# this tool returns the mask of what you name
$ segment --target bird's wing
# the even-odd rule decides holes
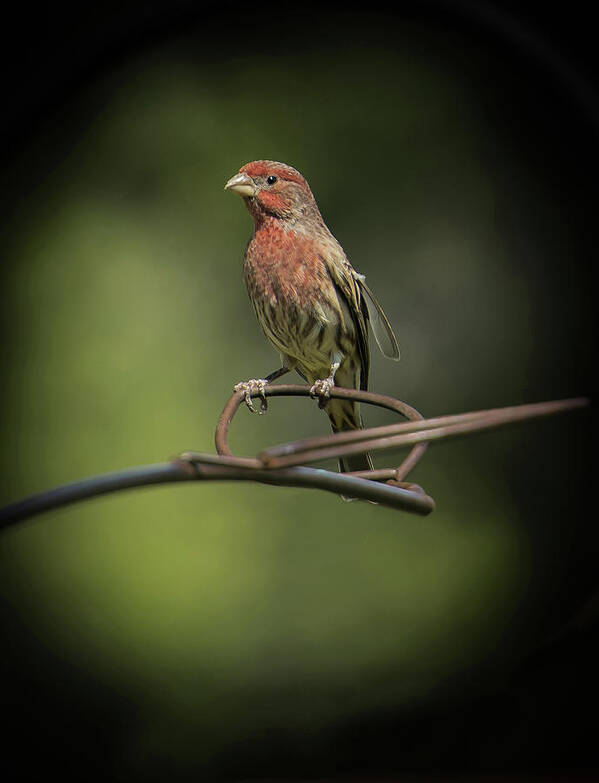
[[[364,299],[361,294],[360,286],[353,273],[353,269],[346,259],[331,261],[323,258],[338,296],[342,297],[348,308],[355,326],[357,346],[361,362],[361,389],[367,390],[370,358],[366,320],[369,316]]]
[[[374,336],[377,344],[381,352],[384,356],[393,360],[398,361],[400,357],[400,352],[397,340],[392,328],[380,304],[365,281],[365,277],[352,269],[353,276],[356,280],[364,296],[367,306],[369,319],[371,323]]]

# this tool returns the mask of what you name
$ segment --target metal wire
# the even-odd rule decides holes
[[[309,440],[312,450],[309,460],[293,460],[287,465],[277,463],[275,450],[274,461],[270,456],[271,450],[258,457],[259,466],[270,468],[297,465],[321,460],[331,456],[336,457],[368,450],[368,447],[351,448],[344,445],[348,441],[342,437],[354,433],[337,433]],[[416,409],[404,402],[391,397],[366,391],[334,387],[331,391],[331,398],[355,400],[393,411],[413,422],[424,422],[424,418]],[[388,479],[402,481],[420,460],[427,448],[428,443],[424,440],[414,445],[410,452],[398,467],[375,471],[365,471],[349,474],[377,480]],[[227,440],[229,425],[244,399],[244,392],[238,392],[229,399],[218,421],[215,436],[215,444],[218,454],[225,456],[232,456]],[[282,384],[265,387],[265,397],[288,396],[310,396],[310,387],[302,385]],[[273,448],[283,449],[283,453],[292,454],[301,450],[301,444],[305,441],[297,441]],[[375,432],[374,429],[354,431],[362,435]],[[326,449],[332,447],[335,453],[329,454],[323,453]],[[387,428],[375,428],[385,430],[385,435]],[[250,395],[258,397],[258,393]]]
[[[430,441],[451,438],[536,417],[553,415],[589,406],[587,398],[580,398],[523,405],[424,419],[416,409],[402,401],[376,393],[335,387],[331,392],[331,397],[352,400],[381,407],[397,413],[408,421],[367,429],[301,440],[273,446],[255,457],[234,456],[227,443],[230,424],[244,399],[244,392],[236,392],[229,398],[217,423],[215,438],[217,454],[186,452],[168,462],[132,468],[89,478],[34,495],[0,509],[0,528],[6,528],[34,515],[84,499],[126,489],[171,482],[213,480],[254,481],[265,484],[313,488],[375,502],[412,513],[426,515],[435,509],[434,500],[418,485],[404,480],[422,457]],[[318,468],[305,467],[310,463],[361,452],[382,450],[407,446],[411,449],[399,466],[344,474]],[[310,387],[298,385],[272,385],[263,390],[266,397],[293,396],[310,396]]]

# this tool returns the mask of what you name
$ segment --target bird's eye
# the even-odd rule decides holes
[[[271,175],[267,177],[266,181],[268,185],[272,185],[277,181],[277,177],[273,175]]]

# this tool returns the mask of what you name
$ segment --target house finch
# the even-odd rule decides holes
[[[258,320],[267,337],[281,355],[282,367],[265,378],[251,380],[237,385],[234,390],[244,390],[247,406],[254,411],[250,394],[262,392],[261,413],[266,410],[265,385],[294,368],[306,382],[312,385],[311,394],[319,399],[329,418],[334,433],[363,427],[357,402],[328,398],[336,381],[341,387],[367,389],[369,368],[368,323],[371,323],[377,344],[385,356],[398,361],[399,350],[396,338],[381,307],[366,284],[364,276],[357,273],[348,261],[342,248],[326,226],[307,181],[296,169],[278,162],[263,160],[246,164],[224,186],[242,197],[254,221],[254,232],[245,250],[244,273],[247,289]],[[341,472],[372,470],[370,454],[359,454],[340,459]]]

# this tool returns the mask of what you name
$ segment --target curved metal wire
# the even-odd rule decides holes
[[[244,392],[236,392],[229,398],[217,423],[215,438],[217,454],[186,452],[168,462],[131,468],[85,479],[25,498],[0,509],[0,529],[7,528],[26,518],[85,499],[130,488],[166,483],[199,480],[253,481],[275,485],[314,488],[371,501],[420,515],[429,514],[435,507],[434,500],[419,486],[404,480],[418,462],[430,441],[459,436],[535,417],[553,415],[588,406],[586,397],[524,405],[424,419],[418,411],[405,402],[371,392],[334,387],[331,397],[354,400],[388,409],[403,416],[408,421],[372,428],[301,440],[270,447],[254,458],[232,455],[227,438],[230,425],[244,398]],[[410,452],[398,467],[342,474],[319,468],[305,467],[310,463],[363,451],[382,450],[410,446]],[[310,386],[274,385],[265,388],[265,397],[310,396]]]
[[[397,413],[412,422],[424,422],[424,417],[415,408],[400,400],[388,396],[366,391],[334,387],[331,391],[331,398],[354,400],[386,409]],[[421,441],[413,446],[410,452],[398,467],[379,470],[354,472],[345,474],[378,481],[391,479],[401,483],[422,457],[428,445],[427,441]],[[308,461],[318,461],[331,456],[337,457],[362,451],[368,451],[369,447],[360,447],[349,450],[342,445],[348,441],[343,436],[355,434],[351,432],[328,435],[308,441],[313,448]],[[233,456],[228,443],[228,430],[234,416],[244,399],[244,392],[236,392],[229,400],[219,418],[215,434],[215,444],[218,455]],[[304,385],[280,384],[265,387],[264,393],[266,397],[291,396],[310,396],[310,387]],[[304,460],[294,460],[285,465],[270,459],[271,450],[267,450],[258,460],[261,467],[271,468],[303,464]],[[282,447],[286,454],[295,454],[301,441],[286,444]],[[333,443],[339,446],[333,454],[323,454],[322,450]],[[353,431],[362,435],[376,431],[374,429]],[[260,396],[257,392],[252,397]]]

